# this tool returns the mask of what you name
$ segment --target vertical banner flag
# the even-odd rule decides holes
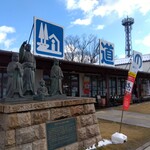
[[[124,94],[123,106],[123,110],[128,110],[128,108],[129,108],[132,95],[132,91],[135,79],[136,79],[136,76],[139,69],[142,65],[141,60],[142,62],[142,53],[140,56],[138,52],[135,52],[133,56],[132,65],[131,63],[130,69],[128,73],[128,78],[126,82],[125,95]],[[134,57],[136,56],[137,58]]]
[[[101,65],[109,65],[114,66],[114,44],[101,39],[100,39],[99,43],[100,41],[100,60],[99,60]]]
[[[63,38],[63,27],[56,25],[41,19],[34,17],[34,53],[38,55],[42,55],[43,56],[57,58],[62,58],[64,57]]]

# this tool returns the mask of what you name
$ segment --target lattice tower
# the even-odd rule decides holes
[[[126,57],[130,57],[131,55],[132,47],[132,43],[131,34],[132,26],[134,23],[134,19],[132,18],[128,18],[128,15],[126,19],[125,17],[122,21],[122,24],[125,28],[125,55]]]

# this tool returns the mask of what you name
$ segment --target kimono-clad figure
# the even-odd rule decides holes
[[[58,95],[62,95],[63,94],[62,91],[62,80],[64,76],[63,77],[63,73],[59,65],[59,60],[54,60],[54,65],[52,67],[50,75],[51,82],[50,95],[53,96]]]
[[[27,42],[23,42],[23,44],[21,46],[19,51],[20,61],[22,63],[24,71],[23,78],[23,94],[26,95],[30,95],[28,96],[32,95],[31,96],[35,94],[35,78],[36,62],[34,56],[31,52],[31,45],[26,43]]]
[[[40,95],[44,96],[48,96],[48,90],[45,84],[45,82],[42,78],[39,83],[40,86],[37,90],[37,95],[42,96]]]
[[[13,53],[12,56],[12,61],[8,64],[7,69],[8,79],[7,86],[6,95],[8,98],[12,98],[17,96],[18,97],[23,97],[23,83],[22,79],[23,75],[23,70],[22,66],[19,62],[19,54],[15,53]]]

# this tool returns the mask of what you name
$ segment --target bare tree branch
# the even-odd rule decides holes
[[[75,56],[77,52],[79,46],[79,42],[80,38],[77,36],[70,36],[72,35],[68,36],[65,38],[65,46],[66,44],[65,51],[65,59],[71,61],[75,61]]]
[[[65,59],[67,60],[80,62],[87,63],[94,63],[98,61],[98,53],[99,55],[98,49],[99,43],[96,36],[95,36],[91,34],[88,36],[84,34],[83,34],[80,39],[78,36],[67,36],[65,40]]]

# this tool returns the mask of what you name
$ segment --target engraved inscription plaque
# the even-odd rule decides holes
[[[46,123],[47,142],[48,150],[54,150],[61,147],[68,145],[77,141],[76,125],[76,121],[75,118],[71,118],[67,119],[63,119],[58,121],[54,121]]]

